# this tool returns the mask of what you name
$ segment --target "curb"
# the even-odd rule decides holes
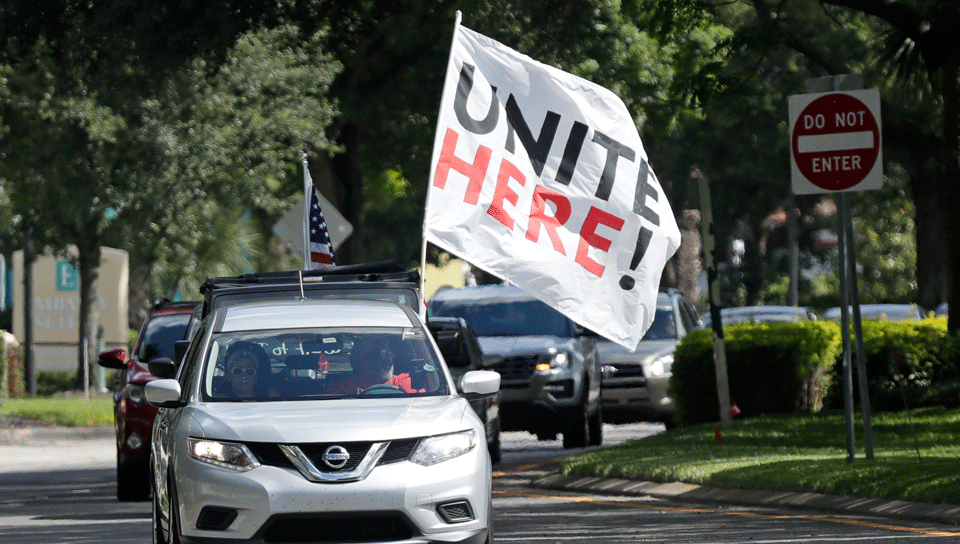
[[[960,524],[960,505],[921,503],[879,499],[868,499],[810,493],[711,488],[688,483],[660,483],[604,478],[565,476],[554,474],[531,482],[531,486],[548,489],[583,491],[601,494],[615,494],[633,496],[650,496],[668,500],[766,507],[772,506],[821,510],[842,513],[851,513],[881,517],[956,525]]]
[[[93,440],[114,437],[115,433],[113,427],[74,427],[52,426],[34,426],[34,427],[0,428],[0,445],[18,445],[41,444],[65,440]]]

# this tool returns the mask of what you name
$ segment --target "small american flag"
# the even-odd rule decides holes
[[[332,242],[329,235],[328,228],[321,209],[320,201],[312,181],[307,162],[307,156],[303,152],[302,159],[304,174],[305,206],[304,212],[305,246],[305,269],[312,270],[336,265]]]
[[[316,269],[336,265],[332,244],[324,217],[321,209],[320,202],[314,188],[311,192],[309,219],[310,257],[309,269]]]

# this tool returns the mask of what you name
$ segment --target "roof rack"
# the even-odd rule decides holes
[[[394,261],[381,261],[377,262],[328,267],[315,270],[303,270],[255,273],[229,277],[208,278],[200,287],[200,292],[205,295],[215,289],[221,288],[249,286],[259,284],[287,284],[331,282],[382,282],[386,281],[419,283],[419,272],[415,270],[407,270]]]

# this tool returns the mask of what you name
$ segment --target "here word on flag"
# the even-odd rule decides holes
[[[539,62],[458,24],[455,28],[436,131],[424,223],[424,239],[522,288],[584,326],[633,350],[653,320],[662,269],[680,245],[679,229],[665,194],[650,165],[634,122],[624,103],[613,92],[581,78]]]

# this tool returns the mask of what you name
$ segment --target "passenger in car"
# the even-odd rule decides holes
[[[355,342],[350,361],[353,369],[353,375],[338,380],[327,386],[326,392],[331,394],[350,395],[358,394],[367,389],[377,385],[383,385],[390,386],[408,393],[427,392],[423,389],[417,390],[412,387],[410,374],[404,373],[394,376],[395,351],[389,339],[373,335],[359,336]]]
[[[226,398],[253,399],[279,395],[275,388],[270,387],[270,368],[269,361],[260,346],[251,342],[240,341],[234,344],[228,351],[225,368],[225,378],[215,392],[215,397]]]

